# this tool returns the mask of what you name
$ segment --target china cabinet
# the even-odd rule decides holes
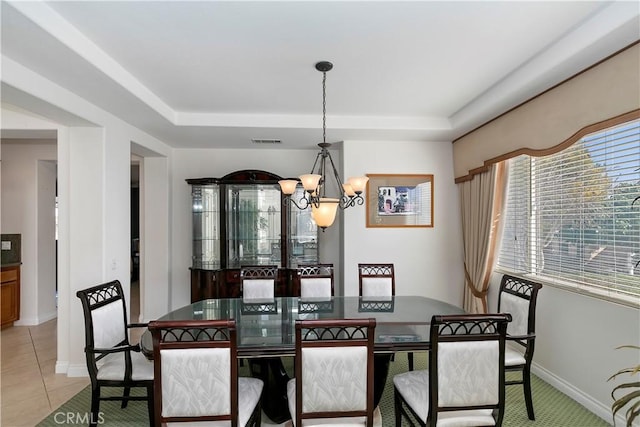
[[[318,262],[317,228],[311,217],[310,209],[300,210],[292,205],[283,205],[283,196],[277,181],[282,178],[269,172],[257,170],[244,170],[231,173],[221,178],[186,179],[192,190],[192,235],[191,302],[209,298],[240,297],[240,268],[245,265],[275,265],[279,266],[276,290],[276,296],[287,296],[291,294],[291,281],[297,265]]]

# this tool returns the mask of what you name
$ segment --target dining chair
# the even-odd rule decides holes
[[[359,283],[359,295],[362,297],[390,297],[395,296],[395,283],[394,264],[366,264],[358,263]]]
[[[394,264],[390,263],[374,264],[358,263],[359,285],[359,295],[364,300],[373,300],[377,301],[387,299],[392,300],[392,297],[395,296],[395,279]],[[407,353],[409,371],[414,369],[414,361],[413,352]],[[395,358],[394,354],[391,358]]]
[[[374,343],[376,320],[370,319],[295,320],[295,338],[296,354],[294,364],[295,377],[287,383],[288,404],[294,427],[305,427],[338,424],[342,426],[381,426],[381,416],[379,410],[374,410]]]
[[[403,417],[416,420],[420,426],[501,426],[504,414],[505,396],[505,370],[504,366],[506,329],[511,317],[508,313],[500,314],[477,314],[433,316],[430,325],[430,340],[429,365],[427,370],[410,371],[393,376],[394,390],[395,426],[399,427]]]
[[[238,369],[236,325],[234,320],[184,320],[182,321],[153,321],[149,323],[149,329],[152,334],[156,383],[155,388],[155,415],[158,425],[178,423],[211,422],[203,425],[261,426],[261,407],[260,402],[264,384],[260,379],[238,377]]]
[[[240,276],[241,280],[240,289],[243,300],[258,299],[275,299],[275,288],[278,271],[278,265],[252,265],[250,266],[242,266],[240,270]]]
[[[535,338],[535,317],[537,297],[539,291],[543,286],[539,283],[505,274],[502,278],[499,292],[498,307],[498,312],[510,313],[513,319],[507,329],[507,343],[514,343],[516,348],[507,345],[505,353],[505,368],[507,372],[520,372],[520,379],[507,380],[505,385],[522,385],[529,420],[535,420],[531,386],[531,365],[534,352]]]
[[[85,356],[91,384],[91,403],[90,426],[95,427],[99,421],[100,401],[121,401],[121,408],[126,408],[129,401],[147,401],[150,425],[154,425],[154,375],[153,364],[140,351],[139,344],[131,345],[129,341],[129,328],[146,327],[146,324],[136,323],[128,324],[127,311],[122,286],[118,280],[109,282],[81,290],[76,293],[82,304],[85,327]],[[123,396],[103,396],[101,392],[103,387],[112,387],[123,388]],[[146,396],[130,396],[130,388],[146,388]]]
[[[299,295],[301,299],[316,298],[331,298],[334,294],[334,271],[333,264],[300,264],[296,270],[297,280],[299,287]]]

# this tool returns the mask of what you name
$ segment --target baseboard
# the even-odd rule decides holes
[[[14,322],[14,326],[36,326],[46,322],[53,319],[57,318],[57,311],[53,311],[44,315],[35,317],[26,318],[22,318]]]
[[[66,374],[68,370],[69,363],[65,361],[56,361],[55,368],[55,373],[58,374]]]
[[[68,364],[68,367],[66,373],[68,378],[69,377],[87,377],[89,376],[86,364],[82,363],[84,364]]]
[[[532,372],[541,379],[560,391],[576,401],[590,411],[601,418],[606,422],[612,424],[612,416],[611,407],[600,402],[568,382],[533,362],[532,367]],[[620,412],[616,417],[616,425],[626,425],[626,421]]]
[[[37,318],[22,318],[14,322],[14,326],[35,326],[39,323],[37,323]]]
[[[67,361],[56,361],[55,370],[55,374],[64,374],[68,377],[87,377],[89,376],[86,364],[76,364],[72,365]]]
[[[51,312],[43,316],[39,316],[38,319],[39,324],[44,323],[53,319],[57,318],[57,310],[52,312]]]

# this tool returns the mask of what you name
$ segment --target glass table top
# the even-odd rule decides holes
[[[240,298],[202,300],[170,312],[157,320],[212,320],[235,319],[236,323],[239,356],[249,357],[283,355],[292,355],[295,351],[295,320],[362,318],[376,318],[376,328],[375,347],[377,352],[424,350],[429,349],[429,328],[432,315],[463,314],[463,309],[439,300],[415,296],[396,296],[391,298],[365,299],[358,297],[334,297],[330,299],[303,299],[296,297],[280,297],[269,300],[244,300]],[[153,346],[150,333],[146,331],[142,336],[141,345],[143,352],[148,356],[152,355]]]

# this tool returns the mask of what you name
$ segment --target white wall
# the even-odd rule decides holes
[[[612,401],[610,394],[617,382],[606,380],[620,369],[637,365],[640,361],[637,350],[614,350],[620,345],[633,345],[640,346],[640,312],[636,309],[543,284],[538,296],[536,316],[536,341],[533,362],[533,372],[607,421],[611,423],[611,407]],[[499,286],[501,274],[493,273],[488,297],[491,312],[496,310]],[[623,382],[632,381],[632,376],[626,376]],[[533,395],[534,406],[537,398]],[[620,420],[619,425],[626,424]]]
[[[57,171],[56,162],[47,160],[38,160],[37,169],[37,263],[37,289],[38,293],[37,310],[39,323],[52,319],[57,316],[56,261],[55,211]]]
[[[452,144],[448,142],[424,142],[346,141],[344,145],[345,176],[350,176],[364,173],[371,174],[434,174],[434,228],[366,228],[365,209],[348,209],[344,216],[344,259],[345,295],[358,295],[357,264],[369,262],[394,263],[396,279],[396,295],[419,295],[442,300],[458,306],[462,306],[464,276],[463,269],[461,226],[458,191],[454,183],[452,161]]]
[[[2,152],[2,203],[1,228],[3,233],[14,233],[21,234],[21,274],[20,319],[15,325],[35,325],[55,317],[55,269],[51,269],[55,259],[55,248],[52,233],[45,237],[39,235],[38,230],[50,232],[54,225],[55,171],[40,168],[40,161],[56,161],[56,145],[54,140],[3,140],[1,148]],[[45,225],[47,212],[49,216],[49,224]],[[40,239],[52,239],[45,242]]]
[[[67,299],[70,319],[75,319],[68,324],[70,340],[66,345],[69,354],[67,374],[82,375],[86,370],[86,363],[83,356],[84,340],[84,330],[83,313],[76,292],[109,280],[120,279],[123,283],[124,288],[128,290],[128,275],[118,276],[116,270],[107,276],[103,275],[111,263],[111,254],[107,254],[105,239],[107,235],[104,205],[107,201],[107,194],[104,189],[104,153],[105,149],[104,130],[100,128],[76,128],[69,128],[69,164],[60,163],[61,167],[68,168],[71,178],[68,183],[61,183],[59,189],[61,194],[67,194],[69,203],[68,211],[69,219],[67,234],[69,245],[69,258],[60,261],[69,263],[69,281],[60,283],[60,299]]]
[[[171,247],[169,231],[170,227],[170,196],[169,169],[168,159],[164,157],[145,157],[140,166],[140,201],[140,242],[140,283],[144,285],[140,287],[141,311],[140,315],[142,321],[154,320],[168,312],[170,308],[171,295],[169,286],[170,276],[169,272]]]
[[[30,96],[25,98],[29,103],[38,104],[35,100],[44,100],[41,111],[50,112],[76,126],[81,122],[83,127],[66,126],[60,123],[48,123],[30,113],[13,119],[11,110],[6,112],[3,104],[2,129],[53,129],[58,131],[59,253],[58,266],[58,356],[56,372],[71,375],[87,375],[83,351],[84,335],[83,317],[76,291],[101,282],[116,279],[121,281],[127,297],[129,292],[130,256],[129,215],[130,201],[129,192],[130,156],[133,143],[147,155],[168,157],[172,151],[167,145],[90,103],[31,70],[3,56],[2,82]],[[146,268],[168,271],[169,267],[163,259],[153,263]],[[169,205],[155,206],[159,215],[168,215]],[[154,231],[169,236],[169,227]],[[168,294],[160,295],[168,306]]]

